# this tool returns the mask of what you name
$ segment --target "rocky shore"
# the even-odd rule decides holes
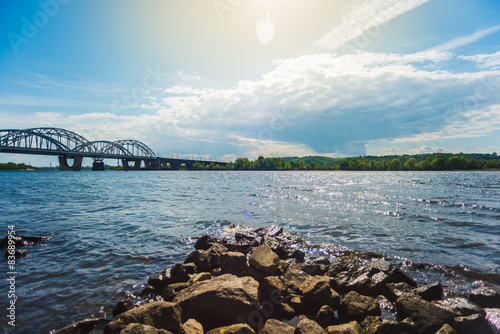
[[[415,280],[389,261],[353,253],[337,257],[332,262],[327,258],[306,259],[305,253],[299,249],[296,237],[273,225],[255,230],[235,233],[232,240],[205,235],[199,238],[183,263],[178,263],[148,280],[149,286],[141,293],[149,302],[136,307],[130,299],[120,301],[114,309],[112,320],[98,319],[85,320],[53,332],[58,334],[66,333],[143,334],[203,334],[260,333],[264,334],[295,333],[327,333],[332,334],[381,333],[494,333],[500,329],[500,302],[500,288],[493,286],[482,286],[470,292],[468,297],[443,298],[443,286],[436,282],[419,287]]]

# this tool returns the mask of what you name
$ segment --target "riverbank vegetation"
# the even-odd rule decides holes
[[[7,163],[0,163],[0,170],[36,170],[40,169],[38,167],[34,167],[30,165],[27,165],[23,163],[19,163],[19,164],[13,162],[9,162]]]

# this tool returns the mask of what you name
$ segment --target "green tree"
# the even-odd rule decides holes
[[[300,160],[299,163],[299,169],[301,170],[305,170],[306,168],[305,162],[302,160]]]
[[[399,159],[398,158],[394,158],[389,164],[390,171],[391,170],[401,170],[401,163]]]
[[[413,157],[412,157],[408,159],[408,160],[405,164],[405,169],[412,170],[416,170],[416,167],[418,163],[417,159]]]

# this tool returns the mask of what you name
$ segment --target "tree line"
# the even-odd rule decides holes
[[[39,169],[36,167],[34,167],[30,165],[27,165],[23,163],[19,163],[19,164],[13,162],[10,162],[6,163],[0,163],[0,170],[18,170],[35,169]]]

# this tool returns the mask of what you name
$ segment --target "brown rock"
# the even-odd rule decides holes
[[[235,325],[226,326],[213,329],[207,332],[206,334],[255,334],[254,330],[248,325],[246,324],[233,324]]]
[[[414,292],[418,294],[420,297],[428,301],[438,300],[442,299],[443,291],[441,284],[438,282],[433,282],[429,284],[415,289]]]
[[[455,330],[456,330],[458,334],[493,334],[493,332],[484,316],[480,314],[469,315],[471,316],[461,317],[455,317],[453,320],[453,326]]]
[[[220,266],[223,274],[227,273],[232,274],[238,276],[246,276],[248,272],[248,263],[247,258],[244,253],[236,252],[224,252],[220,257]]]
[[[355,321],[351,321],[351,322],[345,324],[333,326],[329,326],[326,330],[328,334],[364,334],[364,332],[361,326]]]
[[[121,314],[115,317],[109,324],[105,326],[103,333],[106,334],[118,334],[129,324],[134,323],[143,324],[155,327],[158,329],[164,329],[176,333],[181,329],[181,318],[182,308],[177,304],[166,302],[153,302],[132,309]]]
[[[127,311],[135,307],[131,299],[127,298],[118,302],[113,310],[113,317],[117,315]]]
[[[354,320],[360,322],[362,322],[365,317],[369,315],[372,316],[381,316],[381,311],[377,300],[371,297],[361,295],[354,291],[352,291],[347,294],[340,305],[338,313],[341,320],[345,322]]]
[[[445,324],[435,333],[438,334],[457,334],[457,333],[449,324]]]
[[[291,268],[288,268],[284,276],[284,282],[287,287],[292,290],[296,292],[300,292],[300,285],[311,276],[308,274],[300,270]]]
[[[315,319],[316,321],[321,327],[326,328],[330,326],[338,325],[340,323],[338,318],[335,316],[335,312],[334,311],[331,307],[327,305],[323,305],[318,312]]]
[[[500,308],[500,289],[495,287],[489,286],[482,286],[470,292],[469,299],[474,303],[484,308]]]
[[[203,325],[198,322],[194,319],[190,318],[192,319],[189,319],[183,324],[179,334],[204,334]]]
[[[331,288],[330,283],[331,279],[327,277],[321,276],[309,276],[300,286],[300,290],[302,293],[304,298],[307,302],[317,306],[318,310],[322,305],[327,305],[335,309],[340,305],[340,295],[335,291]]]
[[[158,329],[154,327],[148,325],[133,323],[126,325],[126,327],[119,333],[122,334],[172,334],[172,332],[162,329]]]
[[[252,249],[249,260],[249,264],[255,268],[270,274],[274,273],[278,269],[279,265],[280,259],[278,255],[272,251],[270,247],[266,245],[262,245]]]
[[[302,319],[298,324],[295,331],[295,334],[326,334],[326,331],[318,324],[315,321],[307,319]]]
[[[289,325],[275,319],[268,319],[265,324],[262,330],[261,334],[294,334],[295,328]]]

